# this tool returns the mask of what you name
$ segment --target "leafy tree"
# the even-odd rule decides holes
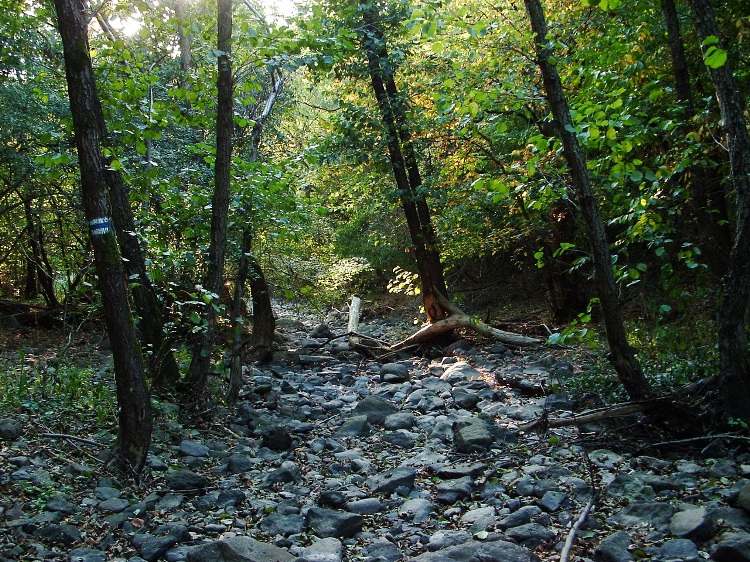
[[[720,37],[720,33],[710,0],[690,0],[691,9],[704,53],[704,61],[709,70],[716,92],[726,133],[732,181],[735,189],[737,211],[734,237],[727,274],[724,278],[718,318],[720,365],[720,375],[724,401],[724,409],[727,416],[750,421],[750,361],[746,328],[747,311],[750,304],[750,136],[744,114],[744,104],[728,60],[727,51]]]
[[[634,351],[628,343],[625,330],[612,268],[612,261],[606,234],[589,176],[585,160],[575,132],[568,105],[556,67],[551,61],[546,20],[539,0],[524,0],[535,37],[534,41],[539,65],[544,82],[547,99],[559,134],[562,140],[565,157],[575,186],[576,197],[584,218],[588,237],[592,250],[599,300],[603,312],[610,352],[610,360],[631,399],[643,398],[651,394],[651,388],[636,359]]]
[[[101,152],[107,141],[107,133],[90,56],[88,38],[88,13],[76,1],[56,0],[55,5],[60,33],[64,47],[66,74],[82,182],[82,197],[97,268],[107,329],[112,343],[119,410],[119,428],[116,453],[121,466],[137,477],[145,465],[151,438],[152,421],[150,400],[144,379],[142,359],[128,302],[122,261],[112,223],[110,202],[107,194],[106,164]]]
[[[407,118],[404,100],[396,85],[393,66],[394,61],[389,59],[385,37],[378,21],[379,14],[375,4],[362,0],[359,5],[363,20],[363,48],[367,56],[369,72],[373,90],[378,103],[387,143],[390,161],[399,193],[399,199],[407,221],[418,267],[425,312],[429,321],[434,322],[446,317],[449,313],[440,299],[440,295],[447,296],[438,242],[428,207]]]
[[[216,331],[217,308],[215,301],[222,289],[227,239],[227,228],[231,177],[233,120],[233,95],[231,54],[232,24],[232,0],[217,0],[217,23],[218,77],[217,81],[218,97],[216,116],[216,152],[214,164],[214,191],[211,203],[211,236],[209,248],[208,269],[205,285],[211,300],[205,310],[206,329],[195,345],[186,382],[190,385],[191,390],[200,395],[205,388],[210,368],[210,362]]]

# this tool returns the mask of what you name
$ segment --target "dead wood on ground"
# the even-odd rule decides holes
[[[427,325],[405,339],[393,345],[357,333],[361,306],[361,300],[357,297],[353,297],[350,306],[348,330],[349,344],[352,349],[366,356],[374,358],[380,358],[430,343],[438,336],[447,332],[459,329],[467,329],[483,335],[489,336],[505,344],[521,347],[539,345],[544,342],[539,339],[497,329],[469,315],[438,293],[438,299],[442,306],[452,314],[447,317]]]

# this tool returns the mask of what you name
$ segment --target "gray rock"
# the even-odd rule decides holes
[[[750,513],[750,482],[746,482],[740,489],[739,494],[737,498],[737,506],[745,511],[745,512]]]
[[[261,488],[267,489],[272,487],[276,484],[299,482],[302,480],[302,475],[298,467],[292,461],[286,461],[278,468],[268,473],[264,478],[261,484]]]
[[[189,551],[186,562],[292,562],[296,558],[286,550],[245,536],[238,536],[201,545]]]
[[[184,501],[185,501],[185,497],[179,494],[167,494],[156,503],[156,511],[173,511],[181,506]]]
[[[470,392],[463,388],[455,388],[452,394],[455,405],[459,408],[467,410],[473,410],[481,400],[481,397],[476,393]]]
[[[405,365],[400,363],[386,363],[381,367],[380,376],[381,381],[387,383],[399,383],[408,381],[410,378],[409,368]]]
[[[340,508],[347,504],[348,498],[344,492],[332,490],[326,490],[320,493],[317,503],[322,506],[326,506],[336,508]]]
[[[538,562],[539,558],[528,550],[518,545],[505,541],[496,541],[488,542],[470,541],[463,544],[434,552],[428,552],[412,559],[417,562]]]
[[[334,336],[330,328],[326,323],[322,323],[315,328],[313,330],[310,334],[310,338],[321,339],[332,339]]]
[[[465,477],[470,477],[475,478],[481,475],[488,468],[487,464],[480,462],[464,462],[441,466],[438,470],[437,475],[443,479],[455,479]]]
[[[259,528],[270,535],[277,535],[288,536],[293,534],[297,534],[302,532],[305,521],[303,515],[293,514],[289,514],[273,513],[263,518],[259,524]]]
[[[473,490],[472,486],[473,480],[469,477],[463,477],[458,479],[443,481],[438,484],[436,498],[438,502],[451,505],[470,496]]]
[[[725,478],[734,478],[737,476],[738,472],[737,466],[734,460],[726,458],[720,458],[713,464],[709,470],[709,476],[716,479]]]
[[[398,510],[399,516],[415,524],[417,524],[429,520],[434,507],[432,502],[423,498],[417,498],[408,500],[401,505]]]
[[[607,523],[618,525],[625,527],[649,524],[658,529],[668,527],[670,521],[675,512],[675,508],[666,503],[660,502],[632,502],[626,508],[607,519]]]
[[[64,496],[54,496],[47,500],[44,509],[48,511],[55,511],[70,515],[76,514],[82,511],[80,507],[66,500]]]
[[[704,541],[710,539],[713,535],[716,529],[716,524],[707,514],[705,507],[699,507],[678,512],[673,515],[670,522],[670,531],[677,537],[700,541]]]
[[[485,375],[467,363],[462,361],[460,361],[447,367],[440,379],[452,382],[453,383],[461,381],[470,381],[481,380],[485,378]]]
[[[630,562],[637,559],[627,550],[631,543],[631,538],[629,534],[624,531],[618,531],[603,540],[594,552],[594,558],[595,562]]]
[[[534,505],[523,506],[500,521],[498,525],[500,529],[507,529],[530,523],[534,518],[542,513],[542,510],[538,507]]]
[[[543,497],[536,503],[545,511],[550,512],[554,512],[560,509],[564,505],[570,503],[570,501],[567,495],[558,491],[551,490],[544,493]]]
[[[0,439],[11,441],[17,439],[23,435],[23,427],[21,423],[16,420],[9,418],[0,419]]]
[[[119,513],[125,510],[130,506],[130,502],[122,498],[113,498],[100,502],[97,507],[102,511],[106,513]]]
[[[219,494],[216,501],[216,507],[220,508],[235,507],[244,501],[245,497],[245,493],[239,489],[230,489],[228,490],[222,490]]]
[[[673,539],[664,543],[658,550],[659,560],[666,562],[701,562],[703,559],[698,550],[697,546],[691,541],[687,539]]]
[[[79,531],[75,526],[68,524],[52,524],[36,529],[33,533],[34,536],[48,543],[60,544],[68,546],[80,541],[82,537]]]
[[[427,548],[430,551],[435,551],[465,543],[472,540],[472,536],[468,532],[457,530],[439,530],[430,536]]]
[[[400,429],[392,432],[387,433],[382,436],[383,441],[404,449],[410,449],[414,448],[416,441],[420,436],[416,433],[404,429]]]
[[[391,431],[402,429],[410,430],[414,426],[415,422],[414,415],[408,412],[398,412],[387,416],[384,420],[384,428]]]
[[[534,548],[551,540],[557,536],[555,532],[538,523],[533,522],[508,529],[505,533],[507,537],[512,539],[525,546],[530,548]]]
[[[307,562],[341,562],[343,559],[343,545],[339,539],[332,537],[326,537],[317,541],[302,551],[302,558]]]
[[[363,550],[363,554],[370,559],[375,559],[387,562],[395,562],[402,559],[403,555],[397,546],[397,545],[384,538],[379,538],[374,542],[366,546]]]
[[[352,413],[357,416],[366,416],[369,423],[376,425],[382,425],[386,417],[397,412],[396,406],[383,398],[378,396],[371,395],[366,397],[357,404]]]
[[[409,467],[398,467],[398,468],[375,475],[367,480],[367,485],[373,493],[390,494],[394,493],[400,488],[404,488],[407,490],[412,490],[416,479],[416,470]]]
[[[366,498],[359,500],[351,501],[346,504],[346,510],[355,513],[366,515],[371,515],[377,513],[383,509],[383,504],[378,498]]]
[[[308,510],[305,520],[305,525],[317,536],[323,538],[327,537],[348,538],[352,537],[363,529],[364,521],[359,514],[337,511],[318,507],[314,507]]]
[[[148,536],[138,547],[139,555],[145,560],[149,562],[154,562],[160,558],[169,550],[178,544],[178,540],[176,536],[170,535],[156,537],[152,536]]]
[[[286,451],[292,448],[294,441],[287,428],[282,426],[276,426],[278,427],[268,428],[263,432],[261,446],[265,447],[273,451],[279,452]]]
[[[343,424],[339,427],[335,433],[335,437],[364,437],[370,435],[371,430],[367,415],[356,415],[345,420]]]
[[[198,457],[208,457],[210,449],[206,445],[190,440],[183,440],[180,444],[179,448],[180,452],[184,455]]]
[[[326,355],[315,355],[299,354],[299,363],[304,366],[311,367],[333,365],[340,361],[334,357]],[[318,341],[314,340],[309,340],[306,342],[308,348],[315,348],[320,345]]]
[[[106,553],[100,550],[87,548],[78,548],[68,553],[68,562],[107,562]]]
[[[717,562],[750,562],[750,534],[746,533],[724,533],[720,538],[716,550],[711,554],[711,559]]]
[[[479,453],[488,451],[494,442],[493,436],[487,424],[483,419],[475,417],[464,419],[460,419],[455,422],[453,426],[453,437],[456,450],[461,453]]]
[[[206,488],[208,484],[208,480],[203,476],[187,470],[174,470],[167,472],[165,477],[167,485],[171,490],[180,491],[200,490]]]
[[[598,449],[589,453],[592,463],[597,467],[611,469],[623,460],[621,456],[609,450],[603,449]]]
[[[255,459],[252,459],[248,454],[232,454],[227,459],[229,474],[237,474],[246,472],[252,469],[255,464]]]

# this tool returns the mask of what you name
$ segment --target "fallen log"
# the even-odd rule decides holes
[[[427,343],[439,334],[462,328],[469,329],[481,334],[490,336],[503,343],[522,347],[542,344],[541,340],[497,329],[482,322],[464,313],[460,312],[424,327],[411,336],[392,346],[393,351],[416,345]]]
[[[649,414],[654,413],[663,414],[674,408],[678,404],[686,400],[695,400],[698,395],[704,393],[715,384],[717,376],[684,385],[668,395],[661,396],[604,407],[587,411],[564,418],[549,418],[548,412],[544,412],[541,417],[519,427],[517,431],[544,431],[548,429],[573,426],[578,426],[599,421],[603,421],[641,412]]]
[[[357,333],[361,308],[361,299],[354,296],[350,304],[348,327],[348,335],[350,348],[369,357],[378,358],[416,347],[428,343],[440,334],[458,329],[469,329],[478,333],[489,336],[503,343],[520,347],[536,345],[541,345],[542,340],[497,329],[467,314],[444,297],[438,294],[438,299],[446,310],[452,312],[450,316],[425,326],[409,337],[393,345]]]
[[[672,401],[671,397],[660,397],[651,399],[626,403],[588,411],[565,418],[556,418],[550,419],[545,416],[523,425],[517,429],[520,431],[542,430],[571,426],[578,426],[641,412],[649,411]]]

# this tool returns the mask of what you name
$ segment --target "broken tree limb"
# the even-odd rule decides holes
[[[594,491],[586,506],[575,522],[567,536],[564,546],[561,552],[560,562],[568,562],[574,543],[576,536],[578,532],[589,516],[591,510],[598,500],[598,492]]]
[[[357,332],[359,324],[359,320],[361,307],[361,300],[358,296],[353,296],[350,304],[349,313],[349,318],[347,332],[349,334],[353,334]]]
[[[426,343],[439,334],[461,328],[466,328],[482,334],[491,336],[503,343],[519,346],[541,345],[541,340],[504,331],[494,328],[464,313],[460,312],[424,327],[411,336],[392,346],[392,350],[398,350],[415,345]]]
[[[568,418],[560,418],[550,419],[544,416],[539,419],[519,427],[519,431],[542,430],[569,426],[580,425],[619,417],[639,412],[643,412],[652,410],[659,406],[672,402],[672,397],[668,396],[645,400],[631,402],[593,410],[579,414],[574,415]]]
[[[478,318],[472,317],[439,292],[436,292],[437,298],[443,308],[451,312],[451,316],[444,320],[449,320],[455,316],[463,319],[465,323],[454,327],[459,328],[466,328],[471,329],[479,333],[493,337],[502,343],[522,347],[542,344],[543,340],[497,329],[479,320]]]
[[[403,351],[429,342],[439,335],[460,328],[470,329],[478,333],[490,336],[503,343],[521,347],[542,344],[542,340],[497,329],[467,314],[437,292],[437,297],[443,308],[452,314],[448,317],[427,325],[409,337],[393,345],[389,345],[373,338],[357,333],[361,308],[361,299],[355,296],[351,300],[347,330],[350,348],[366,356],[377,358]]]

